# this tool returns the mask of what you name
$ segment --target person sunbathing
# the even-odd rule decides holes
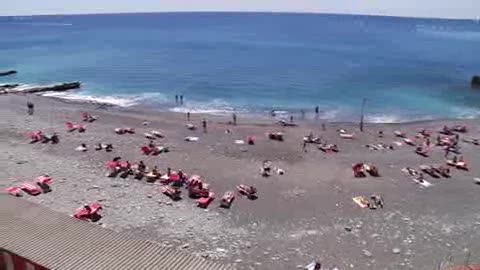
[[[143,161],[140,161],[138,165],[138,170],[141,172],[145,172],[146,170],[146,166]]]
[[[102,144],[100,143],[98,143],[98,144],[95,148],[96,151],[102,150],[103,148]]]
[[[113,149],[113,145],[111,144],[107,144],[105,148],[106,152],[111,152]]]
[[[50,140],[52,143],[53,144],[58,144],[59,142],[59,138],[57,134],[57,133],[54,132],[50,138]]]

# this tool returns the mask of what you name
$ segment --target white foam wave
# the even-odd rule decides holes
[[[199,102],[189,102],[182,106],[171,108],[170,111],[175,112],[181,113],[185,113],[189,112],[193,114],[204,114],[223,115],[230,114],[234,112],[235,110],[229,103],[220,99],[215,99],[211,101],[203,103]]]
[[[466,119],[472,119],[479,118],[480,116],[480,110],[478,109],[467,107],[454,107],[451,109],[454,115],[453,116],[457,118]]]
[[[100,103],[105,104],[109,104],[118,106],[123,107],[129,107],[137,104],[141,101],[140,98],[131,97],[125,96],[98,96],[82,94],[74,93],[69,93],[49,92],[42,95],[48,97],[53,97],[68,100],[84,102]]]

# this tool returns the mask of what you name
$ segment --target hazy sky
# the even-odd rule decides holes
[[[480,16],[480,0],[2,0],[0,15],[60,14],[122,12],[184,11],[275,11],[298,12],[345,13],[424,17],[473,18]]]

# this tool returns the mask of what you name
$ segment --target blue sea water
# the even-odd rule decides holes
[[[311,112],[315,105],[320,106],[323,118],[340,121],[357,121],[362,99],[367,98],[366,115],[370,122],[394,122],[441,118],[457,118],[476,117],[480,115],[480,92],[468,88],[471,76],[480,73],[480,23],[473,21],[339,15],[243,13],[164,13],[160,14],[136,14],[61,16],[0,17],[0,69],[16,69],[20,73],[13,77],[0,78],[0,83],[15,82],[38,84],[79,80],[85,84],[81,91],[63,95],[64,98],[98,99],[126,106],[140,103],[163,110],[221,113],[236,111],[240,113],[265,113],[274,108],[287,114],[297,113],[301,108]],[[184,94],[185,106],[175,106],[174,94]]]

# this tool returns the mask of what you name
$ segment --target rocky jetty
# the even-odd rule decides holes
[[[23,93],[27,93],[50,92],[59,92],[66,91],[74,89],[77,89],[81,87],[81,82],[72,82],[70,83],[64,83],[51,85],[41,86],[29,86],[17,84],[12,84],[0,85],[0,94]]]
[[[0,71],[0,76],[5,76],[12,75],[17,73],[17,71],[13,70],[10,70],[6,71]]]

